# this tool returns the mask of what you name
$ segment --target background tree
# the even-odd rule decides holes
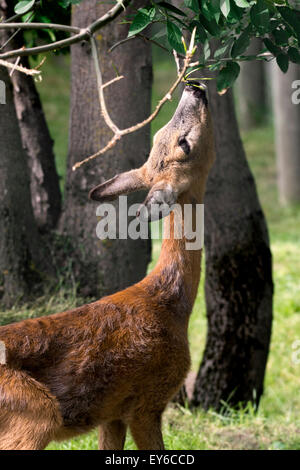
[[[12,76],[14,99],[22,140],[22,145],[28,156],[30,180],[31,199],[35,218],[39,228],[46,231],[55,227],[61,212],[61,196],[59,184],[59,180],[55,164],[55,158],[53,150],[53,141],[50,135],[43,110],[42,104],[33,78],[24,74],[16,71]],[[29,67],[28,59],[24,57],[21,62],[25,67]],[[21,34],[15,42],[21,44],[23,43]]]
[[[216,151],[216,161],[208,180],[205,202],[205,252],[206,264],[205,287],[208,330],[204,354],[196,380],[192,402],[194,406],[200,405],[207,409],[211,407],[219,410],[223,408],[225,402],[229,405],[251,402],[258,403],[263,390],[264,373],[268,354],[272,320],[272,298],[273,292],[271,255],[265,218],[259,202],[253,177],[248,165],[239,133],[231,90],[223,96],[218,95],[215,82],[210,82],[209,87],[210,103],[214,124]]]
[[[95,204],[88,203],[87,194],[92,187],[119,172],[142,165],[146,159],[150,149],[150,130],[148,125],[133,135],[126,136],[114,148],[99,159],[97,163],[93,162],[75,172],[71,169],[75,163],[105,146],[110,136],[110,132],[101,116],[94,68],[89,43],[76,45],[72,47],[71,88],[70,140],[64,210],[62,224],[63,230],[70,238],[74,247],[74,271],[76,279],[85,293],[98,296],[121,289],[141,279],[145,274],[151,253],[151,242],[147,240],[115,240],[99,241],[95,232],[97,222]],[[104,83],[114,78],[116,67],[120,75],[124,74],[125,78],[105,90],[108,105],[113,119],[122,127],[127,127],[145,119],[150,114],[152,73],[150,44],[135,40],[108,54],[108,50],[127,35],[128,25],[122,25],[119,20],[104,27],[97,39]],[[90,0],[73,7],[72,24],[83,27],[102,15],[107,11],[107,6],[94,0]],[[141,199],[135,195],[128,200],[128,204]],[[135,8],[143,5],[143,1],[135,1]],[[136,10],[129,8],[125,15],[131,14]]]
[[[239,114],[239,121],[243,130],[248,130],[262,123],[266,117],[267,103],[265,73],[265,65],[262,60],[250,61],[241,62],[241,70],[237,83]],[[262,40],[259,38],[252,38],[250,45],[246,52],[250,55],[256,56],[262,49]]]
[[[22,140],[22,144],[28,156],[31,197],[32,205],[36,221],[40,230],[46,232],[56,226],[61,210],[61,196],[53,149],[53,141],[50,134],[45,117],[42,104],[33,77],[19,72],[15,71],[11,76],[14,92],[14,99]],[[24,16],[24,21],[31,21],[34,17],[35,21],[42,21],[46,18],[50,21],[59,21],[63,23],[68,23],[70,19],[69,11],[53,2],[36,2],[36,8]],[[49,34],[44,30],[27,32],[26,38],[21,30],[8,42],[9,49],[21,48],[25,45],[35,45],[41,40],[49,40]],[[11,18],[14,14],[14,7],[19,4],[18,0],[7,2],[5,18]],[[22,57],[19,64],[29,68],[30,64],[27,57]],[[62,40],[63,34],[58,32],[54,37]]]
[[[16,303],[19,299],[33,294],[38,289],[39,281],[46,268],[42,249],[33,214],[31,203],[26,155],[23,149],[13,99],[12,85],[6,70],[0,67],[0,79],[5,83],[6,93],[6,105],[1,105],[0,120],[1,138],[0,161],[0,283],[0,300],[2,305],[8,307]],[[2,32],[0,34],[0,42],[4,40]],[[4,4],[0,3],[0,13]]]
[[[273,102],[275,122],[275,136],[276,148],[277,170],[279,197],[282,204],[295,203],[300,202],[300,115],[299,92],[297,96],[297,87],[300,88],[300,65],[291,63],[286,74],[275,66],[272,71],[273,79]],[[294,93],[294,101],[292,98]]]

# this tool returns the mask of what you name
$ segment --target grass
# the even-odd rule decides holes
[[[299,397],[300,377],[300,345],[297,353],[295,341],[300,340],[300,290],[299,286],[300,266],[300,206],[281,207],[278,202],[275,162],[273,128],[269,125],[242,135],[249,162],[255,177],[260,199],[268,222],[273,256],[275,289],[273,335],[265,382],[265,392],[257,413],[252,409],[236,411],[228,410],[223,417],[213,412],[205,413],[201,410],[191,413],[188,409],[169,407],[164,416],[164,436],[166,447],[173,450],[190,449],[300,449],[300,401]],[[68,64],[61,60],[59,68],[54,60],[48,62],[44,82],[38,86],[44,103],[51,132],[55,140],[55,148],[59,173],[64,178],[67,150],[68,122]],[[50,299],[41,298],[32,306],[14,309],[1,315],[2,324],[28,317],[44,315],[63,310],[80,304],[83,300],[76,296],[76,289],[67,292],[62,288]],[[189,334],[192,357],[192,370],[197,371],[205,343],[206,325],[203,287],[205,282],[202,276],[197,298],[190,322]],[[171,62],[161,61],[155,56],[153,105],[165,91],[175,72]],[[47,449],[97,449],[97,431],[90,434],[60,443],[51,443]],[[176,105],[176,100],[168,104],[161,112],[151,128],[153,133],[167,122]],[[153,243],[153,261],[148,269],[152,269],[160,249],[159,241]],[[133,449],[134,445],[129,435],[126,444],[126,449]]]

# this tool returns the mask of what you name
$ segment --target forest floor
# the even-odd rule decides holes
[[[270,122],[264,126],[242,135],[249,163],[256,179],[259,196],[268,222],[273,258],[275,290],[274,305],[274,320],[271,347],[265,382],[265,390],[258,412],[249,406],[247,410],[232,411],[225,406],[223,415],[210,411],[206,413],[200,410],[193,413],[186,408],[169,407],[164,416],[164,437],[166,448],[175,450],[188,449],[300,449],[300,267],[300,206],[283,208],[279,205],[276,184],[276,177],[273,128]],[[49,61],[45,70],[45,79],[39,86],[55,145],[58,169],[63,186],[67,150],[69,93],[68,84],[68,66],[62,58],[58,58],[60,63]],[[76,294],[76,288],[67,291],[60,285],[55,296],[39,299],[34,306],[16,307],[10,311],[1,313],[0,319],[1,323],[53,313],[79,305],[82,301]],[[205,343],[206,327],[203,281],[203,275],[190,323],[189,335],[192,357],[192,370],[197,371]],[[160,61],[154,68],[154,82],[153,105],[162,94],[167,91],[168,85],[175,75],[174,64]],[[61,443],[52,443],[47,449],[97,449],[97,431],[89,434]],[[162,111],[152,127],[153,133],[166,122],[176,106],[176,102],[171,102]],[[152,269],[160,251],[160,243],[156,240],[153,244],[153,260],[148,269]],[[126,442],[126,449],[135,449],[132,439],[129,435]]]

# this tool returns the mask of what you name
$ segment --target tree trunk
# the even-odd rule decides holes
[[[10,306],[29,293],[33,284],[39,277],[42,264],[39,240],[31,205],[30,196],[30,186],[27,165],[27,158],[22,146],[18,123],[13,100],[12,85],[6,70],[1,66],[0,71],[0,79],[5,83],[6,93],[6,104],[0,106],[0,125],[1,133],[0,156],[0,300],[2,305]],[[2,42],[0,33],[0,44]]]
[[[300,201],[300,105],[299,101],[300,97],[299,89],[300,85],[300,66],[290,62],[287,74],[282,73],[277,64],[273,66],[273,101],[275,120],[275,135],[277,166],[279,197],[282,204],[296,203]],[[292,86],[294,82],[294,89]]]
[[[241,71],[237,82],[239,111],[239,120],[243,129],[248,130],[262,123],[266,114],[267,102],[265,76],[265,65],[263,61],[255,60],[257,61],[241,62]],[[247,52],[248,55],[256,55],[262,48],[262,40],[259,38],[253,38]]]
[[[50,135],[39,96],[34,81],[31,77],[19,72],[14,72],[12,79],[14,87],[14,99],[20,128],[23,147],[27,153],[29,158],[31,197],[34,214],[37,223],[40,229],[44,231],[54,228],[58,220],[61,209],[61,195],[59,185],[59,179],[56,170],[54,153],[53,152],[53,141]],[[22,65],[28,68],[28,62],[27,58],[22,58]]]
[[[258,199],[254,180],[247,163],[238,128],[231,90],[221,97],[217,94],[215,81],[209,83],[210,103],[213,117],[217,158],[209,178],[205,200],[205,234],[206,280],[205,288],[208,326],[208,331],[204,356],[196,380],[192,403],[196,406],[200,405],[206,409],[211,407],[221,411],[223,401],[232,406],[250,401],[258,404],[263,390],[264,376],[270,341],[272,316],[272,296],[273,292],[271,258],[266,222]]]
[[[145,274],[150,255],[150,240],[113,240],[101,241],[97,239],[95,231],[97,223],[96,206],[88,200],[88,192],[92,187],[122,171],[142,165],[148,155],[150,147],[150,130],[148,126],[133,134],[124,137],[112,150],[73,173],[72,165],[105,146],[112,134],[101,116],[96,84],[96,77],[89,43],[84,43],[72,46],[72,66],[70,136],[66,191],[66,199],[62,223],[63,231],[69,236],[74,247],[74,275],[83,295],[101,295],[121,289],[141,279]],[[116,70],[126,77],[105,90],[107,105],[113,119],[122,129],[145,119],[150,111],[152,73],[151,60],[151,47],[139,39],[128,42],[108,54],[108,49],[114,44],[127,36],[128,25],[121,25],[119,18],[101,30],[97,37],[103,78],[103,82],[107,82],[116,76]],[[107,11],[107,5],[101,4],[95,0],[90,0],[73,7],[72,23],[82,28]],[[136,195],[127,199],[129,204],[138,200]],[[135,9],[145,3],[141,0],[134,2]],[[135,10],[128,8],[126,12],[126,17]]]
[[[58,220],[61,209],[61,195],[59,185],[59,180],[55,165],[55,159],[53,151],[53,143],[48,128],[40,99],[33,78],[17,71],[12,74],[12,81],[14,89],[14,99],[22,140],[22,144],[28,156],[30,178],[31,198],[34,215],[39,228],[45,231],[54,228]],[[22,30],[9,43],[9,48],[16,49],[24,47],[24,40]],[[13,16],[14,12],[14,4],[7,4],[5,18]],[[29,61],[27,57],[22,57],[21,64],[26,67],[29,68]]]

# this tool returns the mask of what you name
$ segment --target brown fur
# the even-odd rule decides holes
[[[125,290],[73,310],[43,318],[27,320],[0,328],[0,338],[6,346],[6,364],[0,366],[0,449],[42,449],[53,439],[62,439],[86,432],[100,424],[99,448],[104,449],[122,449],[128,425],[139,449],[164,449],[161,428],[161,416],[167,404],[180,387],[190,367],[190,359],[187,335],[188,321],[196,295],[200,274],[200,251],[186,251],[185,240],[177,240],[164,240],[159,261],[155,269],[141,282]],[[211,124],[205,101],[191,87],[185,93],[173,118],[157,135],[148,161],[142,168],[117,177],[95,188],[91,193],[92,199],[103,200],[144,187],[151,189],[145,203],[151,205],[159,196],[175,198],[179,203],[202,202],[206,177],[214,157]],[[184,134],[189,142],[179,146],[178,141]],[[170,213],[172,228],[175,214]]]

